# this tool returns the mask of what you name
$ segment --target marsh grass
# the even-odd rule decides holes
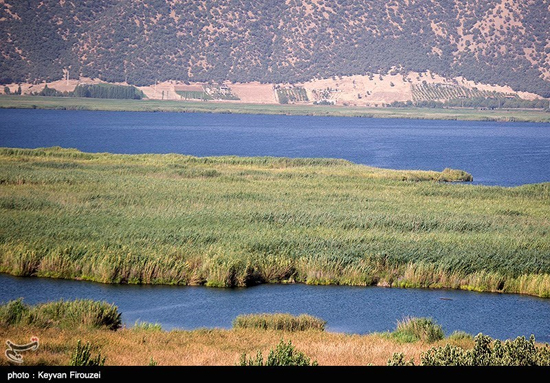
[[[137,331],[162,331],[162,326],[158,323],[151,323],[137,320],[132,328]]]
[[[463,172],[411,171],[378,169],[337,159],[298,159],[267,157],[196,157],[172,154],[160,155],[117,155],[105,153],[84,153],[77,150],[54,147],[33,149],[0,148],[0,272],[17,275],[88,280],[107,283],[197,285],[216,287],[250,286],[262,283],[296,283],[341,285],[446,288],[531,294],[543,297],[550,297],[550,242],[548,237],[550,210],[550,184],[527,185],[513,188],[476,186],[460,183],[441,182],[441,176],[456,182],[466,176]]]
[[[392,338],[400,342],[409,342],[422,341],[428,343],[433,343],[445,338],[444,332],[441,326],[436,323],[430,318],[421,318],[407,317],[397,323],[396,330],[390,334]]]
[[[57,328],[64,329],[76,327],[93,328],[105,328],[111,330],[116,330],[121,327],[121,316],[116,306],[102,302],[90,300],[58,301],[35,305],[30,306],[23,303],[22,299],[16,299],[0,306],[0,325],[5,326],[31,326],[41,328],[48,328],[52,327]]]
[[[518,362],[536,364],[547,363],[550,349],[548,344],[536,344],[533,335],[527,342],[524,338],[502,343],[480,334],[475,337],[462,332],[456,332],[446,338],[438,325],[429,318],[404,318],[393,333],[355,335],[325,332],[323,320],[305,315],[271,314],[245,315],[237,317],[246,324],[228,330],[203,328],[191,331],[181,330],[163,331],[158,324],[137,321],[133,327],[90,326],[82,325],[82,310],[106,305],[100,302],[59,301],[29,306],[17,299],[0,307],[0,338],[9,339],[17,343],[31,336],[41,339],[39,348],[24,355],[24,365],[102,366],[106,364],[122,366],[191,365],[211,366],[232,365],[252,366],[315,365],[347,366],[358,365],[401,365],[427,362],[426,356],[437,356],[436,361],[452,363],[448,356],[478,355],[472,361],[479,365],[479,360],[488,362],[484,355],[492,354],[501,365]],[[77,313],[69,322],[65,321],[69,306],[79,306],[72,311]],[[306,326],[297,326],[297,318],[302,318]],[[0,365],[9,365],[7,358],[0,358]],[[31,317],[40,317],[39,320],[25,320]],[[457,350],[450,355],[444,350]],[[407,363],[404,354],[410,358]]]
[[[296,316],[290,314],[282,313],[269,314],[264,313],[262,314],[250,314],[237,316],[233,321],[233,328],[248,328],[270,330],[280,330],[292,332],[297,331],[307,331],[309,330],[324,331],[326,323],[324,320],[307,314],[303,314]]]

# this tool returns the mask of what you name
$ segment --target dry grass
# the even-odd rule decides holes
[[[456,340],[447,339],[434,343],[399,343],[381,334],[355,335],[314,331],[290,332],[267,330],[237,329],[226,330],[218,329],[202,329],[191,331],[174,330],[169,332],[127,328],[118,331],[75,329],[35,329],[28,327],[0,327],[0,337],[4,343],[8,339],[15,343],[28,343],[31,336],[38,336],[40,343],[38,350],[23,353],[24,365],[68,365],[71,352],[75,349],[78,340],[92,343],[92,357],[99,352],[106,357],[105,365],[120,366],[133,366],[148,365],[152,359],[158,366],[237,366],[241,354],[254,355],[260,350],[265,356],[282,340],[286,341],[291,340],[296,349],[304,353],[312,360],[316,360],[320,366],[385,366],[393,353],[402,352],[408,360],[412,358],[419,364],[421,353],[431,348],[449,343],[469,348],[473,346],[473,340],[461,340],[459,345]],[[0,358],[0,365],[8,365],[6,358]]]

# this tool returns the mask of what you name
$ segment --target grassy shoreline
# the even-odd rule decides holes
[[[232,329],[163,330],[161,325],[138,321],[132,326],[122,326],[121,314],[116,306],[103,302],[87,300],[55,301],[28,306],[19,299],[0,305],[0,337],[14,344],[26,344],[30,336],[37,347],[20,353],[23,365],[62,366],[101,365],[125,366],[156,365],[185,366],[218,366],[257,365],[258,357],[274,350],[276,344],[287,344],[315,365],[348,366],[389,366],[423,362],[427,365],[456,365],[459,360],[444,354],[449,347],[454,348],[455,354],[476,351],[481,354],[476,358],[461,359],[462,365],[550,365],[550,349],[547,343],[536,343],[533,335],[527,344],[525,337],[505,340],[505,349],[498,348],[497,341],[482,334],[472,335],[458,330],[447,336],[442,327],[429,318],[406,318],[396,323],[395,331],[360,335],[326,332],[323,319],[303,314],[298,316],[283,313],[240,315],[234,318]],[[76,359],[75,350],[81,349],[82,344],[88,351]],[[6,358],[0,358],[0,367],[14,364]],[[282,357],[288,360],[288,347]]]
[[[535,122],[546,123],[550,122],[550,114],[541,110],[506,110],[502,109],[494,110],[486,110],[451,108],[440,109],[434,108],[384,108],[341,106],[304,105],[251,104],[231,102],[203,102],[160,100],[119,100],[65,97],[27,96],[16,96],[0,95],[0,109],[41,109],[64,110],[115,111],[200,113],[254,114],[299,115],[347,117],[421,119],[440,120],[448,120],[514,122]]]
[[[60,148],[24,149],[1,148],[0,156],[0,272],[16,275],[88,280],[105,283],[200,285],[216,287],[249,286],[261,283],[299,283],[333,285],[385,286],[411,288],[446,288],[550,296],[550,241],[547,234],[550,227],[550,184],[537,184],[511,188],[475,186],[462,183],[450,185],[449,181],[469,179],[470,175],[461,171],[402,171],[373,168],[338,159],[298,159],[263,157],[196,157],[181,155],[133,155],[95,154]]]

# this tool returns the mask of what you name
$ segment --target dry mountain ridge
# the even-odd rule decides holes
[[[246,84],[302,84],[307,89],[309,84],[330,79],[350,79],[355,82],[370,82],[365,93],[355,92],[354,102],[360,103],[373,94],[375,89],[367,89],[380,76],[392,79],[394,93],[406,81],[415,82],[417,73],[434,73],[444,78],[487,84],[546,97],[550,97],[550,0],[402,1],[373,0],[368,2],[309,0],[241,0],[198,1],[184,0],[81,0],[1,0],[0,5],[0,82],[6,84],[53,82],[67,77],[77,80],[83,78],[148,87],[164,83],[183,85],[215,83]],[[323,89],[314,84],[307,91],[312,100],[323,97],[311,93],[313,89]],[[400,98],[379,96],[373,103]],[[401,99],[415,99],[411,94]]]

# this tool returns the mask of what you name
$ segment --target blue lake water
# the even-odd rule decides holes
[[[57,299],[93,299],[116,304],[121,312],[125,325],[132,326],[137,321],[142,321],[161,324],[164,329],[231,328],[233,319],[238,315],[253,313],[290,313],[296,315],[305,313],[319,317],[327,321],[327,331],[361,334],[395,330],[397,322],[407,317],[430,317],[443,327],[445,334],[449,335],[455,331],[464,331],[473,335],[482,333],[497,339],[513,339],[518,336],[529,337],[532,333],[537,341],[550,343],[550,300],[525,296],[506,294],[494,294],[449,290],[403,289],[368,287],[288,285],[262,285],[248,288],[224,289],[200,287],[108,285],[88,282],[34,278],[19,278],[0,274],[0,302],[23,297],[25,303],[32,304]]]
[[[440,171],[447,167],[464,170],[472,174],[476,184],[510,186],[550,181],[550,124],[537,123],[485,122],[298,116],[183,113],[69,111],[0,109],[0,146],[32,148],[50,146],[70,147],[89,152],[138,153],[177,153],[198,156],[236,155],[243,156],[321,157],[342,158],[358,163],[383,168],[433,170]]]
[[[550,124],[446,121],[325,117],[220,114],[64,111],[0,109],[0,146],[30,148],[54,146],[70,147],[89,152],[136,153],[176,153],[200,156],[235,155],[244,156],[322,157],[341,158],[375,167],[403,169],[442,170],[447,167],[465,170],[472,174],[476,184],[510,186],[550,181]],[[267,285],[244,289],[216,289],[201,287],[137,286],[114,286],[83,282],[12,277],[0,274],[0,302],[23,297],[28,304],[60,299],[88,298],[106,301],[118,305],[126,325],[132,325],[136,320],[159,323],[166,329],[210,327],[229,328],[236,315],[257,312],[286,312],[294,314],[308,313],[327,320],[327,330],[359,334],[394,330],[397,322],[407,316],[432,317],[449,334],[455,331],[465,331],[474,335],[480,332],[501,340],[534,334],[538,342],[550,342],[550,300],[516,295],[484,294],[460,291],[291,285]]]

